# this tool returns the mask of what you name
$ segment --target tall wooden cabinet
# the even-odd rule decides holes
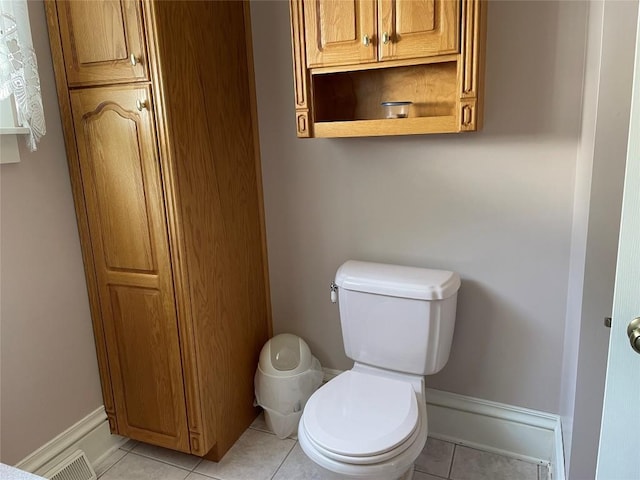
[[[479,130],[482,126],[484,65],[487,0],[290,0],[297,137],[340,137],[462,132]],[[382,102],[411,102],[408,118],[386,118]]]
[[[46,1],[50,38],[90,300],[105,407],[112,431],[130,438],[218,460],[256,416],[253,404],[253,378],[261,346],[271,334],[270,312],[248,11],[245,2],[197,2],[137,0],[93,1]]]

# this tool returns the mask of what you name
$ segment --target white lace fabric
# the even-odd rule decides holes
[[[5,99],[13,94],[18,118],[18,123],[22,126],[28,128],[30,132],[27,138],[27,144],[31,151],[36,150],[38,141],[46,132],[36,56],[33,47],[27,7],[27,0],[0,0],[0,99]]]

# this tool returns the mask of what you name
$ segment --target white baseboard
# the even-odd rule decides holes
[[[426,396],[430,436],[524,460],[549,464],[553,480],[565,480],[562,430],[559,416],[541,412],[427,388]],[[16,468],[40,475],[77,449],[83,450],[92,465],[96,465],[127,440],[122,437],[110,434],[105,408],[101,407],[90,414],[18,463]],[[338,370],[323,369],[325,383],[343,372]]]
[[[92,465],[96,465],[114,450],[123,444],[127,440],[122,437],[110,433],[107,416],[103,406],[94,411],[16,464],[16,468],[35,474],[42,474],[78,449],[83,450]]]
[[[556,415],[427,388],[426,394],[429,429],[429,436],[532,462],[549,464],[553,480],[565,480],[564,463],[560,417]],[[325,381],[329,381],[342,372],[337,370],[323,369]]]

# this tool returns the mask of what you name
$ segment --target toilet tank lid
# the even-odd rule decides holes
[[[448,298],[457,292],[461,283],[459,275],[455,272],[423,268],[393,265],[349,260],[339,267],[336,276],[335,283],[342,289],[398,297],[425,300],[436,300]]]

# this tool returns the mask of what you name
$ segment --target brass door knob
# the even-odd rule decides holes
[[[384,45],[387,45],[390,41],[391,40],[390,36],[388,32],[384,32],[382,35],[382,40]]]
[[[365,34],[362,39],[362,42],[363,46],[367,47],[370,45],[371,41],[370,36]]]
[[[140,58],[136,57],[133,53],[130,56],[130,62],[132,66],[136,66],[140,61]]]
[[[148,105],[146,100],[142,100],[138,99],[136,101],[136,108],[140,111],[141,111],[148,108]]]
[[[640,317],[637,317],[630,322],[627,329],[627,333],[630,341],[631,346],[633,350],[640,354]]]

